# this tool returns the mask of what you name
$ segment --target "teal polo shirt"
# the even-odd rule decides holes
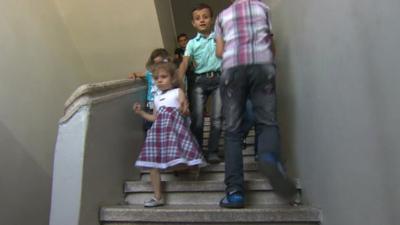
[[[185,51],[184,56],[188,56],[191,57],[191,60],[194,60],[196,65],[195,69],[195,73],[199,74],[212,71],[219,71],[221,67],[221,60],[216,55],[216,50],[215,35],[213,31],[207,38],[203,34],[198,33],[196,37],[190,40],[187,45]]]

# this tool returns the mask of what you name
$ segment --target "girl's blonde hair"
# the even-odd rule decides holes
[[[175,64],[171,62],[162,62],[160,63],[154,64],[153,67],[152,71],[153,77],[155,80],[158,76],[158,72],[161,70],[163,70],[170,74],[171,78],[171,82],[173,87],[176,88],[181,88],[184,86],[178,77],[178,74],[177,69]]]
[[[153,65],[154,67],[155,62],[154,61],[155,58],[159,57],[163,58],[163,61],[167,62],[171,62],[172,60],[172,59],[169,53],[166,49],[162,48],[158,48],[154,50],[153,50],[146,64],[146,69],[150,70],[151,72]]]

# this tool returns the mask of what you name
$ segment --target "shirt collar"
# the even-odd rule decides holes
[[[198,32],[195,38],[198,42],[201,38],[210,39],[214,39],[215,37],[215,33],[213,32],[211,32],[209,36],[206,38],[203,34],[199,33]]]

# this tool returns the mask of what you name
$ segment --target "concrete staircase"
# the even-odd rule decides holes
[[[107,206],[100,209],[100,220],[103,225],[144,225],[175,224],[218,225],[222,224],[231,225],[247,224],[292,225],[302,225],[321,224],[321,210],[308,206],[291,206],[274,193],[270,184],[257,170],[257,165],[255,161],[253,148],[254,140],[254,131],[251,131],[246,140],[248,147],[243,151],[244,159],[244,167],[246,184],[246,209],[226,209],[218,207],[218,203],[224,194],[224,163],[214,164],[201,169],[199,174],[195,171],[189,171],[182,173],[167,172],[162,174],[163,187],[165,194],[166,205],[158,208],[143,208],[143,202],[153,196],[148,173],[142,173],[140,181],[126,181],[124,187],[126,205]],[[205,126],[205,147],[207,145],[209,122],[206,117]],[[297,200],[300,204],[301,187],[297,180],[297,186],[299,191]],[[224,143],[221,138],[221,148]]]

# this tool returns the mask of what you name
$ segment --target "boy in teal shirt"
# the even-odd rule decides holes
[[[188,94],[190,99],[192,124],[191,129],[200,145],[203,146],[203,124],[204,108],[208,98],[211,98],[212,103],[210,116],[211,120],[211,129],[208,144],[208,150],[204,155],[209,163],[216,163],[220,161],[218,154],[218,147],[221,130],[222,119],[221,112],[222,106],[219,87],[221,60],[215,56],[216,46],[214,32],[211,31],[213,17],[213,13],[211,7],[205,4],[199,4],[192,12],[192,25],[198,32],[197,36],[192,39],[188,42],[182,62],[179,68],[179,76],[182,80],[192,59],[195,73],[193,86]]]

